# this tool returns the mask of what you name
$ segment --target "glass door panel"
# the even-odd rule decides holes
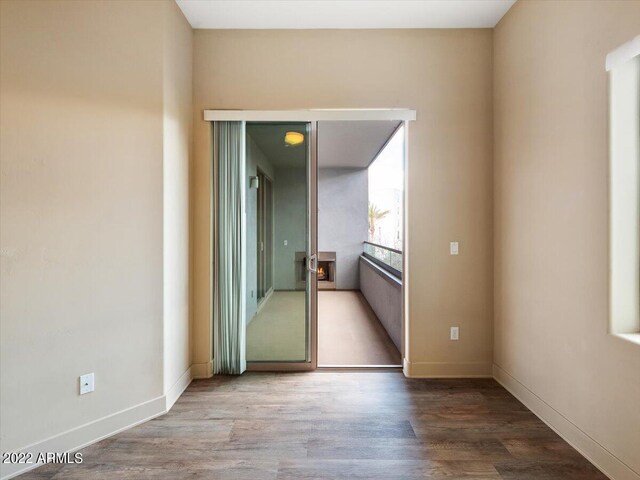
[[[246,122],[246,173],[247,177],[246,220],[247,281],[246,290],[246,357],[250,367],[264,368],[276,364],[297,364],[312,366],[312,319],[314,310],[315,276],[312,272],[314,259],[311,255],[315,250],[315,216],[311,214],[315,203],[315,155],[312,148],[312,127],[311,123]]]

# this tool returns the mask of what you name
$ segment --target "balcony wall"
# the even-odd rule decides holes
[[[361,291],[392,340],[398,350],[402,353],[401,343],[402,321],[402,285],[401,280],[385,271],[381,268],[369,260],[361,256],[359,263],[359,269],[360,287]]]

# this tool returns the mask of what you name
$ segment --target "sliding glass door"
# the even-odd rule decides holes
[[[246,129],[246,244],[246,357],[249,370],[298,370],[315,368],[316,256],[316,175],[315,130],[311,122],[246,122]]]
[[[416,111],[401,109],[330,110],[205,110],[204,119],[213,123],[213,169],[212,226],[213,342],[214,372],[238,374],[246,369],[259,370],[309,370],[317,367],[317,268],[325,288],[332,283],[326,275],[331,272],[326,255],[318,269],[317,218],[317,136],[318,122],[341,122],[344,129],[351,122],[404,121],[406,135],[408,122],[416,119]],[[406,302],[408,288],[403,284],[401,331],[401,349],[404,359],[409,358],[409,326]],[[407,272],[406,256],[401,270]]]

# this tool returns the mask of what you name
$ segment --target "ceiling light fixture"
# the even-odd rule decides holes
[[[285,146],[296,146],[302,144],[304,141],[304,136],[302,133],[291,131],[288,132],[287,131],[284,138]]]

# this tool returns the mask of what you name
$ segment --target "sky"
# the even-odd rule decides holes
[[[403,221],[402,204],[404,184],[404,146],[405,140],[404,127],[400,127],[378,157],[370,166],[368,170],[369,188],[369,202],[382,211],[388,210],[387,216],[377,221],[374,235],[369,234],[369,240],[389,247],[402,249],[402,229]]]
[[[403,190],[404,182],[403,162],[404,152],[404,125],[396,131],[394,136],[371,166],[369,168],[369,185],[370,199],[372,194],[375,190],[388,189],[394,189]]]

